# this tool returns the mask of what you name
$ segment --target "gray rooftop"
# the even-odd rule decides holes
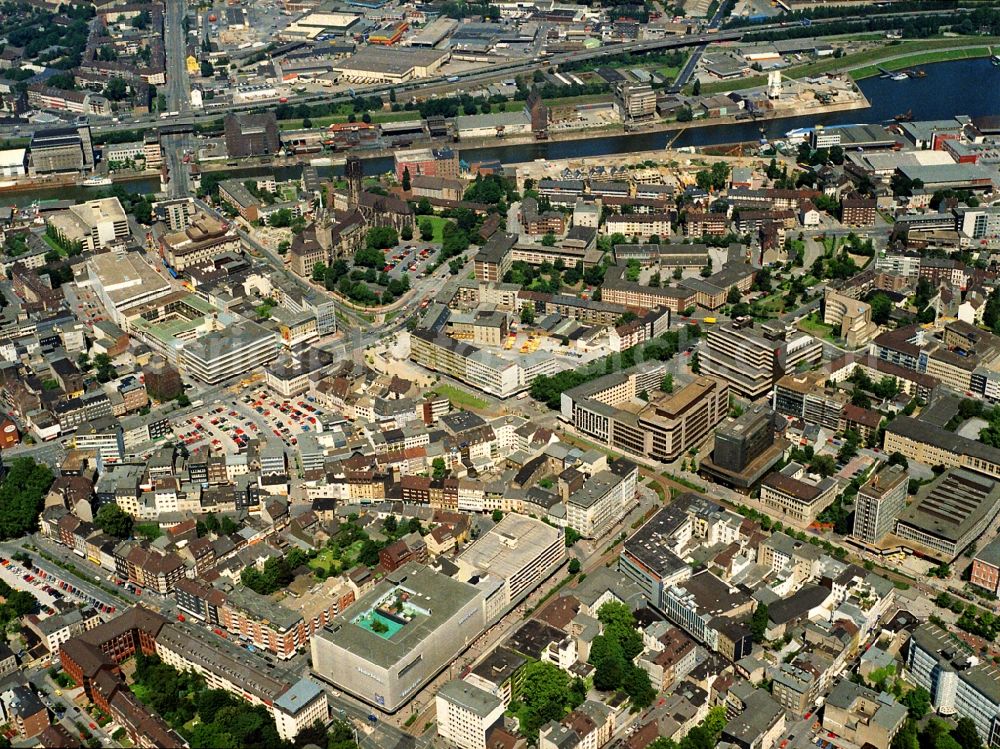
[[[410,563],[383,578],[375,587],[336,618],[322,634],[341,647],[387,669],[410,653],[426,638],[459,610],[481,593],[470,584],[455,580],[432,569],[415,563]],[[426,615],[418,614],[391,637],[386,638],[354,622],[365,612],[375,607],[400,588],[410,593],[410,602],[426,611]]]
[[[487,717],[503,704],[496,696],[465,681],[457,679],[445,683],[438,691],[438,696],[473,713],[481,718]]]

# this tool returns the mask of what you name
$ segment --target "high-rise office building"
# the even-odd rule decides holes
[[[908,486],[908,474],[901,465],[890,465],[878,473],[859,489],[856,501],[853,536],[867,543],[876,543],[885,535],[893,530],[896,519],[905,506]]]

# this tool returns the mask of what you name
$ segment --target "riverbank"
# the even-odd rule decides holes
[[[921,53],[893,59],[885,62],[881,66],[887,70],[896,71],[929,64],[990,57],[993,53],[994,46],[983,46],[979,47],[965,47]],[[850,75],[856,81],[881,75],[879,66],[873,65],[851,71]]]
[[[930,39],[905,41],[858,53],[845,55],[839,58],[832,57],[786,68],[781,71],[784,78],[800,79],[833,73],[848,73],[854,77],[854,71],[874,69],[874,75],[878,75],[877,65],[892,69],[896,61],[916,56],[930,56],[933,51],[941,52],[946,51],[951,52],[963,49],[977,50],[992,45],[1000,45],[1000,37],[950,37]],[[766,86],[767,75],[757,75],[730,81],[715,81],[702,84],[701,93],[705,95]],[[922,64],[958,59],[945,57],[941,59],[926,59]],[[912,63],[905,63],[900,68],[909,67]]]
[[[90,190],[94,192],[108,186],[88,186],[80,184],[78,174],[66,174],[64,175],[51,175],[43,178],[31,177],[3,179],[0,183],[0,194],[71,189]],[[152,170],[145,174],[135,174],[119,177],[112,177],[114,183],[128,184],[130,183],[145,182],[151,179],[156,179],[159,174],[158,170]]]
[[[794,111],[781,110],[764,113],[754,119],[745,115],[695,119],[688,122],[667,121],[652,123],[628,130],[622,125],[587,129],[567,130],[551,132],[545,141],[540,141],[531,134],[509,136],[501,138],[491,137],[468,139],[457,142],[443,138],[414,140],[412,147],[451,145],[463,151],[503,147],[528,146],[546,142],[555,143],[586,141],[603,138],[666,133],[681,133],[690,129],[750,124],[755,121],[761,123],[811,115],[822,116],[834,113],[868,108],[870,104],[861,92],[857,101],[832,104],[824,104]],[[309,154],[278,159],[269,156],[266,162],[244,162],[235,168],[222,160],[215,162],[203,162],[199,165],[203,174],[214,172],[236,172],[259,169],[270,166],[277,168],[308,164],[320,166],[342,166],[346,160],[346,154],[319,155]],[[363,161],[391,158],[399,148],[383,148],[354,153]]]

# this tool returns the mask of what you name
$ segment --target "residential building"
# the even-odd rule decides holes
[[[974,557],[971,571],[970,582],[994,595],[1000,594],[1000,537],[996,537],[981,549],[977,551]]]
[[[497,696],[464,680],[451,680],[440,687],[435,696],[436,712],[439,736],[460,749],[488,749],[487,738],[492,729],[503,722],[504,705]]]
[[[608,463],[608,470],[599,471],[586,480],[581,488],[570,495],[566,503],[566,518],[567,526],[574,529],[585,538],[601,538],[635,505],[638,466],[624,459],[616,459]]]
[[[824,703],[822,723],[823,729],[858,746],[871,746],[877,749],[889,749],[895,735],[900,731],[907,719],[907,708],[886,692],[879,693],[843,678],[827,696]]]

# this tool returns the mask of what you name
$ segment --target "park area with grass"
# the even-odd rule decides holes
[[[309,567],[315,571],[324,573],[327,577],[337,574],[341,571],[353,567],[364,544],[363,540],[359,540],[342,550],[336,548],[328,547],[321,549],[316,557],[309,561]]]
[[[443,241],[443,229],[448,220],[439,216],[427,215],[423,215],[416,218],[418,228],[425,222],[430,222],[433,228],[433,236],[430,241],[440,245]]]
[[[442,383],[435,386],[431,392],[443,397],[448,398],[454,406],[465,408],[480,409],[484,409],[489,405],[486,401],[464,390],[445,383]]]
[[[823,323],[812,315],[802,319],[798,323],[798,327],[805,332],[818,338],[833,341],[833,327]]]

